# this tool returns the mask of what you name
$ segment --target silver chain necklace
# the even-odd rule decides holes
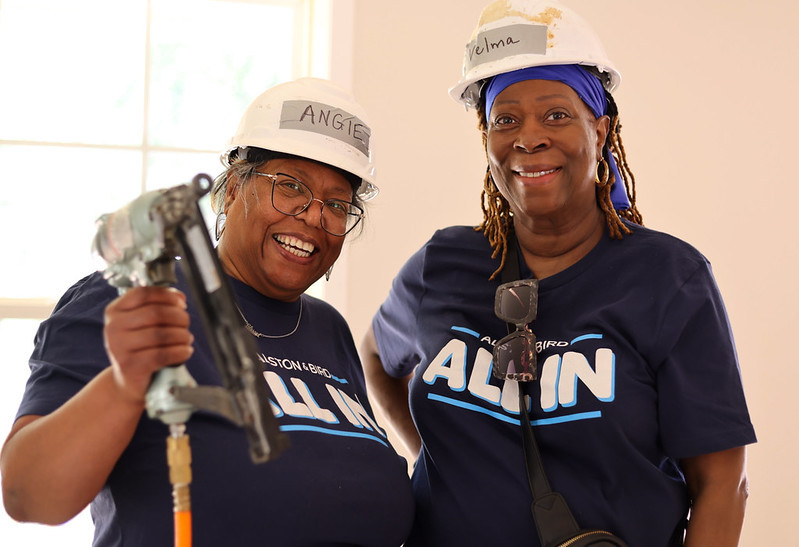
[[[303,310],[303,302],[301,297],[300,299],[300,307],[297,322],[293,329],[288,333],[280,335],[269,335],[258,332],[249,322],[239,307],[236,306],[241,316],[245,323],[246,330],[254,336],[258,338],[278,339],[287,337],[295,333],[297,330],[301,321]]]

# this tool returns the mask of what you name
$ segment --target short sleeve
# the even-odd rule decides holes
[[[103,316],[105,307],[118,293],[97,273],[77,283],[62,297],[50,317],[40,324],[34,342],[35,346],[29,363],[31,371],[17,416],[29,414],[44,415],[54,411],[81,389],[95,376],[109,365],[103,342]]]
[[[659,399],[659,410],[663,445],[667,453],[677,459],[723,450],[756,442],[746,403],[738,360],[728,316],[709,264],[705,262],[680,286],[670,303],[661,326],[658,344],[665,356],[656,369]]]
[[[373,319],[372,325],[382,363],[387,373],[395,378],[408,375],[418,363],[421,353],[418,344],[418,312],[424,291],[423,273],[426,247],[422,247],[407,261],[393,281],[391,291]]]

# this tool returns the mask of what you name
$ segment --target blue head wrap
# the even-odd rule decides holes
[[[491,109],[498,94],[512,84],[528,80],[544,80],[557,81],[565,84],[572,88],[597,118],[607,113],[607,103],[602,84],[598,78],[578,65],[553,65],[535,66],[497,75],[492,78],[486,88],[486,117],[490,115]],[[611,188],[610,197],[615,209],[628,209],[630,205],[618,168],[612,154],[607,153],[608,163],[616,181]]]

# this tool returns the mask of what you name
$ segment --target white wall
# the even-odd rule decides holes
[[[748,450],[751,493],[742,545],[752,547],[773,543],[785,545],[793,527],[790,509],[799,479],[793,451],[799,449],[794,424],[799,405],[792,389],[799,381],[799,368],[790,345],[799,310],[796,208],[799,192],[795,169],[798,120],[796,101],[799,6],[791,0],[766,0],[756,3],[739,0],[674,0],[667,2],[615,0],[571,0],[568,4],[593,22],[624,79],[615,97],[620,106],[624,142],[637,182],[640,209],[648,226],[671,233],[694,244],[712,261],[736,335],[744,382],[759,441]],[[453,102],[445,92],[459,77],[462,50],[487,0],[355,0],[352,80],[354,92],[370,113],[374,127],[381,193],[371,208],[370,227],[349,249],[345,312],[359,341],[399,267],[439,226],[477,223],[480,218],[479,197],[485,162],[474,115]]]

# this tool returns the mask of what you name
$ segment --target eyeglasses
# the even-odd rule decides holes
[[[352,230],[364,217],[364,210],[353,203],[338,199],[330,199],[323,201],[314,197],[310,188],[305,184],[294,177],[283,173],[271,174],[255,172],[256,175],[266,177],[272,180],[271,202],[274,208],[285,215],[296,216],[302,213],[315,201],[322,203],[321,221],[321,227],[327,232],[335,236],[344,236]]]
[[[517,330],[497,342],[493,351],[493,373],[496,378],[520,381],[530,381],[537,378],[537,365],[536,338],[527,325],[534,320],[537,314],[538,292],[538,279],[524,279],[500,285],[496,291],[494,311],[496,316],[506,322],[514,324]]]

